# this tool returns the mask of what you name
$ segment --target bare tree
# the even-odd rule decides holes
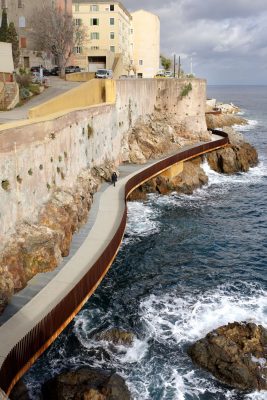
[[[52,54],[55,58],[60,69],[60,75],[65,76],[65,67],[72,54],[75,47],[82,47],[87,38],[87,35],[85,29],[82,25],[80,20],[78,25],[72,18],[72,16],[60,8],[55,8],[44,3],[42,7],[35,10],[31,19],[32,31],[32,36],[36,50]]]

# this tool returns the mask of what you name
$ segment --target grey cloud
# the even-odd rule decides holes
[[[165,55],[170,56],[174,53],[182,55],[182,62],[186,71],[190,70],[190,59],[193,53],[193,59],[195,71],[198,76],[206,77],[214,83],[243,83],[267,83],[267,13],[266,0],[167,0],[163,1],[155,0],[139,1],[127,0],[123,3],[131,10],[143,8],[160,16],[161,24],[161,50]],[[254,73],[257,68],[257,74]]]

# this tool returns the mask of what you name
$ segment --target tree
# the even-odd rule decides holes
[[[5,42],[7,41],[8,27],[7,14],[7,10],[4,8],[2,12],[2,18],[0,30],[0,41]]]
[[[9,25],[7,33],[7,39],[6,41],[12,44],[12,54],[13,58],[14,66],[16,69],[18,67],[20,58],[19,41],[18,36],[16,31],[15,26],[13,22],[12,21]]]
[[[86,32],[83,26],[79,24],[77,26],[73,21],[72,16],[65,11],[59,8],[55,8],[44,3],[42,7],[35,10],[31,19],[32,29],[33,29],[32,34],[36,50],[52,54],[55,58],[60,69],[60,75],[65,76],[65,67],[72,54],[74,47],[83,46],[84,43],[87,37]]]
[[[163,67],[165,70],[169,70],[171,66],[172,62],[172,60],[162,55],[160,55],[160,57],[161,63]]]

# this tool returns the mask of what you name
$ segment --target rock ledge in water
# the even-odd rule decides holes
[[[229,385],[235,388],[246,390],[267,390],[267,331],[263,326],[252,323],[240,323],[234,322],[210,332],[206,337],[198,341],[189,348],[188,352],[192,359],[196,364],[212,373],[216,378]]]
[[[48,381],[44,384],[42,390],[43,396],[43,400],[123,400],[130,400],[131,396],[123,378],[117,374],[106,371],[102,371],[85,368],[79,369],[79,370],[63,373]]]

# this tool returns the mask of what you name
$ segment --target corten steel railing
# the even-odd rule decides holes
[[[21,371],[25,372],[34,362],[39,355],[47,348],[58,335],[66,324],[79,310],[84,301],[96,286],[106,272],[118,250],[125,230],[127,214],[127,210],[125,206],[121,221],[115,234],[99,258],[74,288],[59,302],[57,306],[17,343],[7,356],[2,365],[0,372],[0,387],[5,393],[9,394],[14,385],[21,375]],[[202,144],[191,149],[188,149],[164,159],[152,165],[129,179],[125,186],[125,204],[128,195],[135,187],[176,163],[185,160],[226,145],[230,142],[226,133],[219,131],[212,132],[224,138],[215,141]]]

